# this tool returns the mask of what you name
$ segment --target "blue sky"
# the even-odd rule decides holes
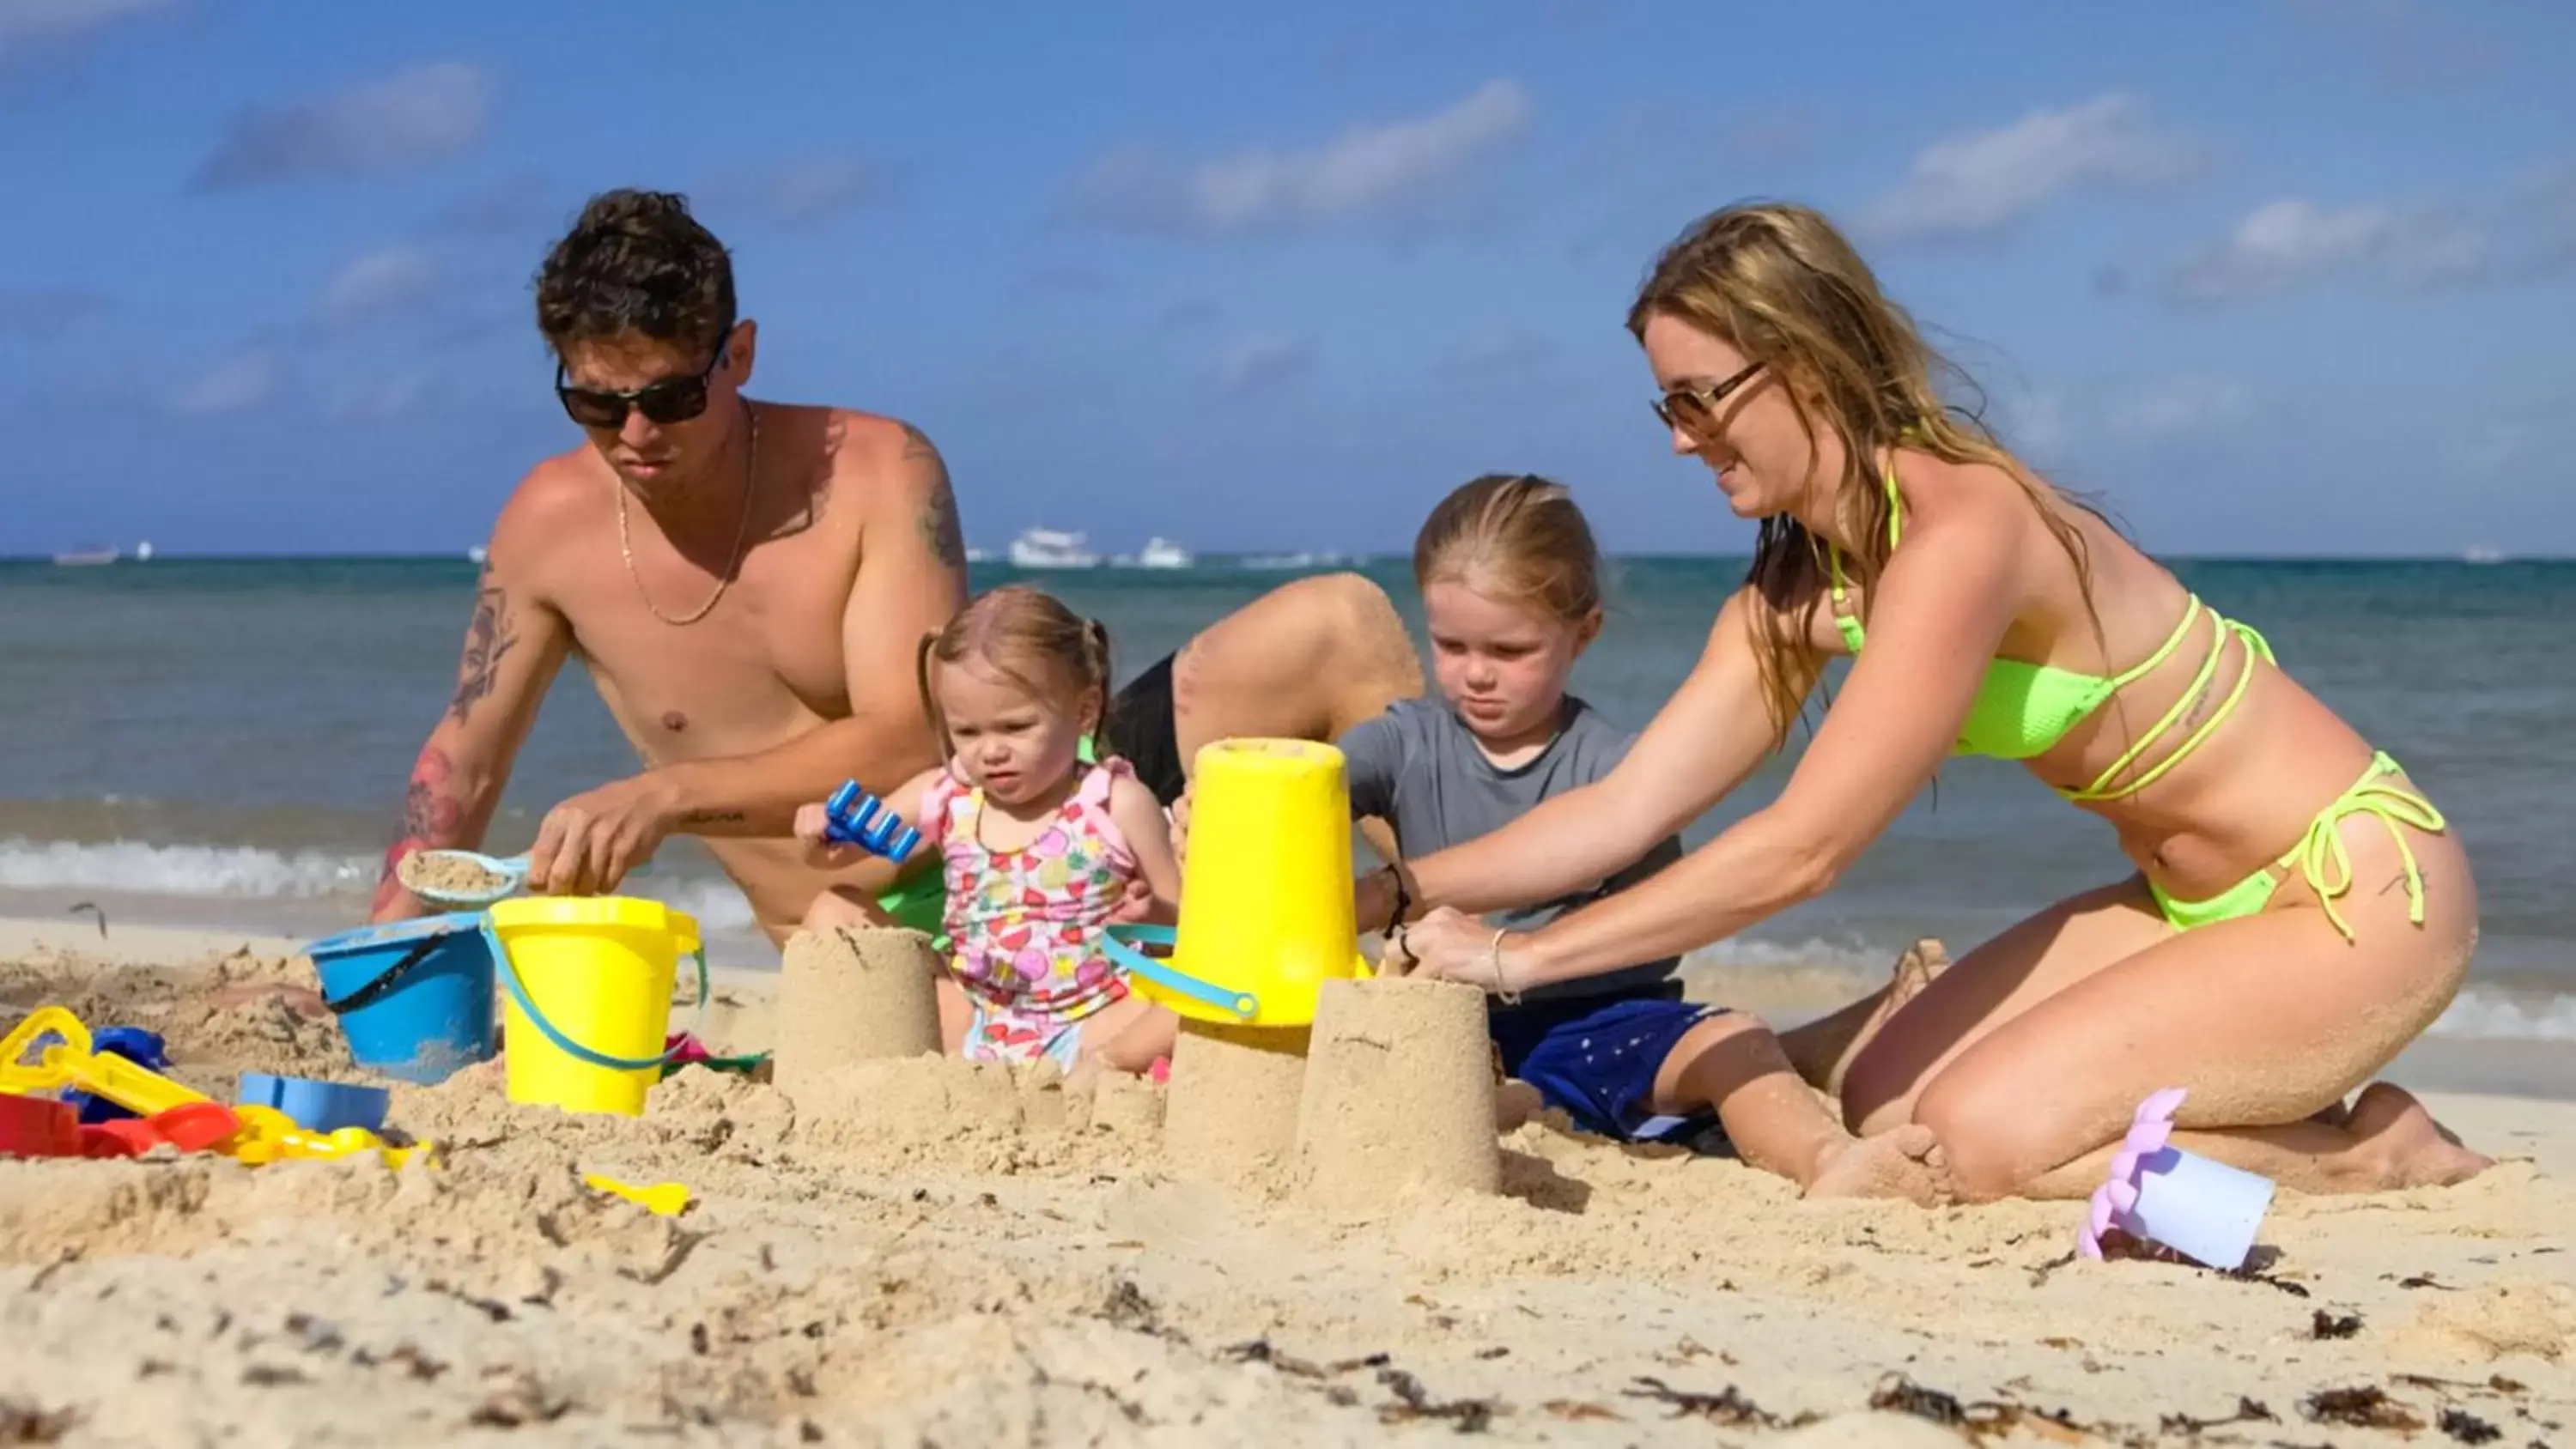
[[[941,443],[979,547],[1045,522],[1126,550],[1158,531],[1203,548],[1401,550],[1432,500],[1477,471],[1533,468],[1568,480],[1616,550],[1738,551],[1751,540],[1651,422],[1649,376],[1620,318],[1653,251],[1703,210],[1754,195],[1810,200],[1849,224],[1897,296],[1952,337],[2017,444],[2062,483],[2102,496],[2149,548],[2178,553],[2576,552],[2576,453],[2557,437],[2576,401],[2576,5],[2540,0],[2438,9],[2427,0],[2205,0],[2167,5],[1767,6],[1496,0],[1409,4],[920,7],[629,5],[235,6],[188,0],[0,0],[0,425],[0,555],[147,537],[168,551],[455,551],[475,542],[525,466],[570,441],[529,316],[529,274],[586,194],[623,183],[682,189],[734,251],[745,310],[763,324],[757,393],[897,413]]]

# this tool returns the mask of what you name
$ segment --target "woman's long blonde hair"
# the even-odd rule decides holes
[[[1844,569],[1866,591],[1889,559],[1889,501],[1877,475],[1877,458],[1899,445],[1952,462],[1996,465],[2020,484],[2074,564],[2089,608],[2092,576],[2084,536],[2060,505],[2085,506],[2036,476],[2007,450],[1974,411],[1946,402],[1935,379],[1974,382],[1924,341],[1908,312],[1883,294],[1872,271],[1830,221],[1811,208],[1789,203],[1748,203],[1721,209],[1697,221],[1659,255],[1629,312],[1628,327],[1641,341],[1649,319],[1666,315],[1715,336],[1774,371],[1812,444],[1817,432],[1805,395],[1821,394],[1822,419],[1843,445],[1842,529],[1858,543]],[[1754,641],[1777,747],[1784,744],[1822,665],[1808,643],[1815,611],[1828,595],[1823,546],[1799,521],[1781,514],[1761,521],[1748,581],[1762,603]]]

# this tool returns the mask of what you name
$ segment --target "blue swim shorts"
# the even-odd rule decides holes
[[[1582,1129],[1626,1141],[1686,1141],[1709,1138],[1717,1123],[1705,1107],[1691,1117],[1656,1117],[1652,1107],[1654,1081],[1664,1061],[1683,1036],[1702,1021],[1726,1009],[1682,1000],[1679,982],[1668,982],[1641,990],[1489,1006],[1489,1029],[1506,1073],[1533,1086],[1548,1106],[1564,1110]]]

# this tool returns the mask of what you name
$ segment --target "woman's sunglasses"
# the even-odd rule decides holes
[[[1717,406],[1727,397],[1739,389],[1767,364],[1757,361],[1708,388],[1671,390],[1651,404],[1656,415],[1666,426],[1703,439],[1714,429]]]
[[[658,425],[670,425],[694,419],[704,412],[709,399],[708,384],[713,372],[726,360],[730,340],[721,342],[708,365],[694,376],[665,379],[636,390],[620,392],[567,386],[564,364],[559,358],[554,388],[569,418],[586,428],[621,429],[631,408]]]

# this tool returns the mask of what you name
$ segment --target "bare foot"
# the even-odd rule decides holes
[[[1925,1207],[1941,1205],[1952,1197],[1947,1172],[1936,1138],[1929,1128],[1916,1124],[1906,1124],[1875,1136],[1846,1140],[1822,1151],[1802,1196],[1821,1198],[1903,1198]]]
[[[2431,1116],[2428,1110],[2408,1092],[2390,1083],[2373,1083],[2355,1099],[2342,1125],[2361,1142],[2365,1156],[2380,1165],[2384,1187],[2449,1186],[2466,1180],[2493,1165],[2493,1159],[2466,1148]]]

